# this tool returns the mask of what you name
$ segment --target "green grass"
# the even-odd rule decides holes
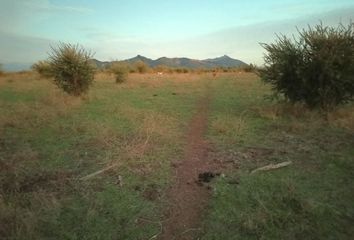
[[[354,177],[354,159],[352,118],[353,106],[349,105],[330,115],[327,122],[319,113],[309,112],[302,108],[276,104],[264,100],[264,94],[269,94],[269,88],[263,84],[252,74],[221,75],[218,79],[211,80],[205,75],[169,75],[159,78],[151,74],[131,75],[124,84],[114,84],[114,78],[99,78],[88,95],[82,98],[68,97],[47,81],[37,79],[33,74],[7,76],[0,78],[0,184],[0,235],[5,238],[16,239],[148,239],[160,232],[162,211],[166,204],[165,187],[172,181],[170,162],[182,158],[188,121],[195,113],[195,103],[208,89],[213,94],[207,136],[218,159],[228,164],[223,176],[212,183],[213,195],[203,223],[201,239],[349,239],[353,236],[354,212],[354,193],[352,185]],[[250,175],[251,170],[272,163],[277,163],[290,160],[294,163],[289,167]],[[112,165],[116,166],[86,181],[80,178]]]
[[[294,112],[287,111],[285,106],[265,101],[260,97],[269,91],[259,81],[251,81],[247,86],[242,78],[225,79],[217,83],[209,131],[208,138],[216,147],[220,158],[230,152],[238,153],[232,159],[238,164],[225,172],[225,177],[219,178],[213,186],[214,190],[208,215],[204,223],[204,232],[201,239],[352,239],[354,232],[353,226],[354,222],[354,193],[352,185],[354,177],[354,141],[352,131],[336,127],[334,123],[325,121],[319,114],[300,109],[298,116],[294,116]],[[277,163],[291,160],[293,164],[288,167],[271,171],[250,174],[250,170],[273,163]],[[241,117],[244,130],[233,133],[221,131],[219,125],[234,118],[234,125],[238,126]],[[232,184],[236,178],[238,184]]]
[[[184,147],[183,137],[188,120],[193,114],[195,102],[202,90],[198,83],[188,82],[180,85],[175,81],[161,81],[154,87],[145,81],[135,83],[118,85],[113,82],[98,81],[84,101],[61,93],[53,86],[36,80],[15,79],[0,89],[0,109],[4,114],[0,119],[0,162],[3,169],[0,179],[1,186],[0,211],[0,235],[6,238],[21,239],[147,239],[160,231],[160,220],[164,197],[163,193],[166,186],[170,181],[170,161],[180,157]],[[118,166],[89,180],[80,180],[80,178],[111,165],[112,163]],[[35,95],[35,93],[47,89],[47,95]],[[171,94],[178,91],[184,93],[178,94]],[[191,88],[197,84],[198,88]],[[24,91],[23,84],[27,85]]]

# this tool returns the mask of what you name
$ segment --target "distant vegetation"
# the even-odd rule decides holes
[[[80,95],[88,90],[94,78],[94,71],[95,69],[90,60],[92,58],[92,54],[79,45],[74,45],[65,43],[61,43],[57,48],[52,48],[52,52],[50,56],[49,61],[50,67],[54,77],[54,81],[57,86],[63,90],[71,95],[79,96]]]
[[[300,36],[294,40],[290,39],[285,36],[280,36],[275,43],[269,44],[261,44],[267,52],[265,59],[265,67],[261,72],[261,78],[266,82],[271,84],[275,93],[283,96],[289,101],[293,103],[299,102],[304,103],[311,108],[319,108],[323,110],[330,110],[340,104],[353,100],[354,92],[354,24],[350,23],[348,26],[340,25],[337,27],[327,27],[320,24],[298,32]]]
[[[41,77],[46,78],[52,77],[53,76],[53,72],[52,72],[50,63],[47,61],[38,61],[38,62],[32,65],[31,68],[33,70],[38,73]]]
[[[135,69],[136,69],[138,73],[144,73],[148,72],[148,68],[149,68],[145,62],[138,60],[140,61],[138,61],[134,63]]]
[[[3,71],[2,64],[0,64],[0,75],[3,75]]]
[[[116,83],[122,83],[126,81],[129,73],[138,73],[142,74],[147,73],[169,74],[176,73],[182,74],[189,73],[212,73],[214,76],[219,73],[236,72],[254,72],[256,68],[255,65],[243,63],[242,61],[225,56],[219,58],[203,60],[196,60],[185,58],[161,58],[154,60],[138,55],[137,57],[121,61],[102,62],[92,58],[92,54],[78,45],[65,44],[61,43],[57,49],[52,49],[52,53],[49,59],[39,61],[31,66],[32,71],[36,72],[43,78],[53,78],[57,86],[72,95],[79,95],[87,90],[93,80],[94,71],[109,73],[114,75]]]
[[[186,58],[172,58],[162,57],[155,60],[139,55],[130,59],[124,60],[127,64],[134,66],[134,71],[140,71],[136,68],[143,62],[146,66],[147,70],[152,69],[160,68],[162,66],[169,69],[188,69],[189,71],[193,70],[222,68],[226,69],[231,68],[237,68],[246,67],[247,64],[237,59],[230,58],[229,56],[224,56],[212,59],[199,60]],[[95,59],[91,59],[100,70],[110,65],[113,62],[103,62]]]
[[[117,61],[117,62],[112,63],[109,69],[115,76],[116,83],[122,83],[126,81],[128,73],[129,73],[129,66],[127,63],[123,62],[121,62]]]

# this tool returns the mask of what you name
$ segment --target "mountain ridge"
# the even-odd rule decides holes
[[[134,63],[140,61],[142,61],[149,66],[153,68],[157,66],[162,65],[173,68],[184,68],[193,69],[204,68],[208,69],[212,68],[221,67],[227,68],[228,67],[240,67],[249,65],[240,60],[232,58],[226,55],[220,57],[204,59],[204,60],[193,59],[184,57],[175,57],[171,58],[167,57],[161,57],[154,60],[140,55],[128,59],[122,60],[123,62]],[[16,71],[29,70],[33,63],[2,63],[3,70],[8,71]],[[104,68],[110,65],[113,61],[101,61],[96,59],[92,59],[92,62],[99,68]]]
[[[152,68],[156,67],[161,65],[173,68],[187,68],[191,69],[204,68],[208,69],[218,67],[239,67],[245,66],[249,65],[240,60],[232,58],[226,55],[220,57],[214,58],[210,58],[202,60],[194,59],[183,57],[176,57],[172,58],[166,57],[161,57],[154,60],[141,55],[136,56],[122,61],[123,62],[127,62],[133,64],[140,61],[144,62],[148,66]],[[101,68],[106,66],[113,62],[106,62],[108,61],[103,62],[96,59],[93,59],[97,67]]]

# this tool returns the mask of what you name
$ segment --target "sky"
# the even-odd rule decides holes
[[[348,0],[248,0],[133,0],[0,0],[0,63],[30,63],[46,59],[50,50],[50,46],[54,47],[60,42],[79,44],[95,53],[95,58],[104,61],[121,60],[133,57],[139,54],[154,59],[161,57],[187,57],[195,59],[202,59],[218,57],[224,55],[239,59],[247,63],[263,64],[264,49],[258,43],[269,43],[274,42],[276,35],[281,33],[287,35],[296,34],[296,28],[306,28],[308,24],[312,25],[317,24],[321,21],[326,25],[336,26],[340,22],[347,24],[350,20],[354,20],[354,0]]]

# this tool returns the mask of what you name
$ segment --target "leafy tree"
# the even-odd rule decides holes
[[[92,53],[86,50],[78,44],[74,45],[66,43],[60,43],[56,49],[52,47],[52,51],[49,58],[50,67],[53,74],[55,84],[66,92],[72,95],[78,96],[87,91],[92,83],[94,78],[94,67],[90,61],[92,57]]]
[[[276,95],[282,95],[292,103],[299,102],[305,103],[309,108],[320,108],[324,110],[331,110],[336,106],[347,102],[353,100],[354,92],[354,25],[351,21],[347,27],[341,24],[337,27],[328,27],[321,24],[298,31],[299,38],[290,39],[283,35],[279,36],[274,44],[261,44],[267,52],[264,58],[265,62],[264,68],[260,70],[260,76],[266,83],[270,83]]]

